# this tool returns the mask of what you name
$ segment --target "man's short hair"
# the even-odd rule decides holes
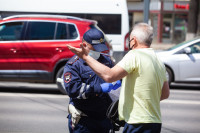
[[[136,37],[139,42],[147,45],[150,46],[152,42],[153,38],[153,27],[145,23],[140,23],[136,24],[133,28],[131,33],[131,37]]]

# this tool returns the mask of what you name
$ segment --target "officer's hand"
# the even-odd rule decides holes
[[[113,87],[112,89],[114,90],[118,89],[121,85],[121,81],[120,80],[116,81],[116,82]]]
[[[73,106],[75,105],[69,104],[68,108],[68,112],[71,114],[72,128],[75,128],[76,125],[79,121],[81,117],[82,112],[76,108]]]
[[[110,92],[113,87],[113,84],[111,83],[103,83],[100,85],[102,89],[102,91],[106,93],[106,92]]]

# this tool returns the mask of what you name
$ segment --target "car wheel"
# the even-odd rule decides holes
[[[169,85],[172,81],[172,75],[173,77],[172,72],[167,66],[166,68],[166,74],[168,81]]]
[[[67,93],[65,89],[63,79],[63,75],[64,67],[61,67],[58,71],[56,77],[56,83],[58,87],[58,88],[62,94],[66,95]]]

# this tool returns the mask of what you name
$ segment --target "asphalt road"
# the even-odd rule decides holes
[[[67,107],[69,99],[67,96],[61,94],[57,89],[56,85],[52,84],[40,84],[18,83],[13,82],[11,83],[0,82],[0,133],[68,133],[67,121],[66,117],[68,113],[67,111]],[[169,99],[161,102],[161,108],[163,123],[162,129],[162,133],[199,133],[200,131],[200,96],[200,91],[198,86],[194,87],[182,86],[176,86],[171,89],[171,94]],[[122,127],[120,131],[116,133],[122,132]]]

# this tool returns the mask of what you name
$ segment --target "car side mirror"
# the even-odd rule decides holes
[[[191,48],[190,47],[186,47],[185,49],[184,47],[184,53],[189,54],[191,54]]]

